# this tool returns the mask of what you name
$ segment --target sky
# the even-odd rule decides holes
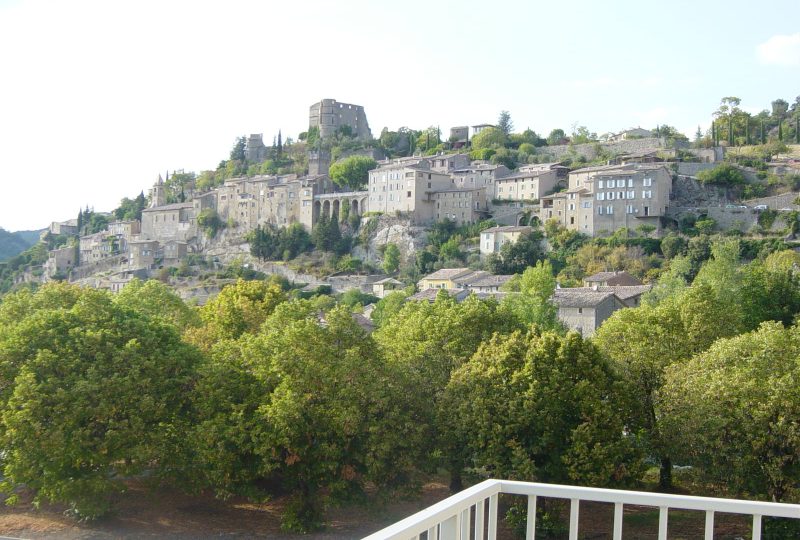
[[[95,0],[45,1],[0,0],[0,226],[10,231],[38,229],[76,216],[82,206],[110,212],[123,199],[147,190],[165,171],[214,169],[227,156],[237,136],[262,132],[268,145],[278,132],[294,138],[308,127],[308,106],[324,97],[364,106],[374,136],[384,128],[440,126],[445,134],[451,126],[496,122],[500,110],[508,110],[518,132],[528,127],[546,136],[551,129],[584,125],[598,134],[640,126],[673,125],[691,138],[699,125],[706,130],[722,96],[740,96],[743,109],[757,113],[779,97],[791,102],[800,94],[800,1],[691,1],[546,2],[520,1],[342,1],[324,0],[247,1]]]

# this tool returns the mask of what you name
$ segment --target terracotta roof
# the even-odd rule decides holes
[[[383,279],[376,281],[372,283],[373,285],[378,284],[388,284],[401,285],[404,283],[394,278],[388,277]]]
[[[581,292],[614,293],[620,300],[627,300],[648,292],[652,289],[652,285],[627,286],[610,286],[588,287],[568,288],[558,289],[558,291],[569,291],[569,294],[577,294]]]
[[[156,207],[143,209],[143,212],[166,211],[169,210],[176,210],[188,208],[193,208],[193,203],[178,203],[159,206]]]

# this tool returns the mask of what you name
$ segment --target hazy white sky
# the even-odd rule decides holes
[[[292,138],[307,128],[308,105],[324,97],[364,105],[374,135],[384,128],[442,126],[495,122],[500,109],[508,109],[518,130],[529,127],[541,133],[579,123],[598,133],[668,123],[692,136],[698,124],[706,128],[721,96],[737,95],[747,110],[758,111],[778,96],[792,102],[800,92],[800,1],[772,1],[572,2],[494,1],[257,1],[0,1],[0,226],[10,230],[43,228],[51,221],[73,218],[84,205],[108,212],[122,199],[148,189],[161,171],[182,169],[199,171],[217,166],[239,135],[262,132],[268,145],[279,129]]]

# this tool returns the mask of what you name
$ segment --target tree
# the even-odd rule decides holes
[[[507,138],[512,132],[514,127],[512,122],[510,113],[505,110],[500,112],[497,123],[497,127]]]
[[[244,162],[245,160],[246,136],[240,136],[242,137],[237,137],[233,147],[230,153],[230,160],[235,161]]]
[[[219,340],[236,339],[245,333],[253,334],[257,332],[265,320],[279,305],[287,300],[286,294],[279,286],[261,281],[246,281],[239,279],[236,283],[228,285],[222,289],[218,295],[204,305],[200,310],[200,316],[204,326],[197,328],[190,328],[185,334],[188,341],[207,351]]]
[[[282,305],[265,325],[265,332],[257,341],[259,360],[252,371],[271,388],[257,410],[261,428],[252,435],[256,441],[255,454],[261,459],[264,472],[277,475],[284,486],[292,491],[294,497],[283,515],[283,527],[288,530],[305,531],[319,528],[325,503],[364,495],[364,484],[373,483],[381,493],[413,483],[418,466],[423,460],[425,426],[413,420],[411,377],[399,365],[382,362],[371,338],[354,322],[348,309],[340,307],[326,313],[324,326],[319,323],[317,311],[313,304],[292,302]]]
[[[745,177],[739,168],[728,163],[722,163],[716,167],[704,170],[697,173],[697,178],[701,183],[708,184],[713,184],[725,186],[733,186],[740,185],[745,183]]]
[[[447,387],[444,400],[447,421],[442,427],[453,432],[451,439],[460,445],[459,452],[468,464],[502,478],[559,483],[576,483],[605,486],[635,479],[640,469],[640,458],[631,439],[623,435],[624,430],[621,401],[617,395],[617,385],[611,369],[593,345],[573,332],[564,337],[551,332],[533,330],[524,335],[518,331],[508,336],[496,336],[481,346],[469,361],[455,371]]]
[[[516,242],[504,244],[501,248],[498,257],[491,260],[490,267],[491,271],[496,274],[511,274],[522,273],[528,267],[534,265],[545,257],[545,252],[542,244],[543,236],[540,230],[533,230],[533,231],[520,235]]]
[[[388,274],[392,274],[399,268],[400,260],[400,249],[393,243],[388,243],[384,252],[383,270]]]
[[[590,132],[586,126],[578,126],[575,123],[572,128],[571,143],[578,144],[583,144],[598,140],[596,133]]]
[[[483,129],[473,137],[471,144],[473,149],[495,149],[504,147],[507,139],[505,134],[502,130],[492,127],[488,127]]]
[[[553,295],[556,289],[556,282],[550,261],[537,261],[536,266],[530,266],[520,275],[515,277],[515,284],[510,286],[516,289],[521,294],[508,294],[502,299],[500,307],[503,312],[508,312],[518,323],[520,327],[527,328],[534,325],[543,330],[551,330],[563,333],[563,327],[557,316],[558,310],[552,300]]]
[[[332,181],[341,188],[345,188],[353,191],[361,189],[367,184],[369,171],[377,167],[377,163],[374,159],[364,156],[350,156],[350,157],[337,161],[330,166],[329,175]]]
[[[374,338],[387,362],[399,366],[408,373],[417,396],[424,396],[424,403],[419,404],[417,421],[429,430],[429,436],[426,440],[425,451],[430,456],[435,456],[437,449],[441,454],[443,465],[449,466],[451,474],[451,490],[461,490],[461,470],[463,465],[459,457],[446,451],[453,442],[445,440],[437,427],[437,418],[444,413],[440,408],[440,401],[452,371],[467,361],[484,341],[497,331],[507,331],[517,327],[516,321],[499,310],[496,302],[482,302],[472,295],[459,305],[444,294],[433,302],[406,302],[394,316],[382,320],[380,328],[373,333]]]
[[[566,135],[563,129],[557,129],[553,129],[550,133],[547,138],[547,143],[552,146],[562,144],[566,136]]]
[[[198,226],[211,238],[215,237],[219,230],[225,227],[225,225],[220,218],[215,209],[211,208],[204,208],[199,214],[197,220]]]
[[[800,337],[797,326],[786,330],[778,323],[764,323],[757,331],[716,342],[707,352],[669,370],[661,401],[665,416],[665,429],[677,443],[673,451],[688,464],[699,466],[706,477],[725,486],[735,494],[746,493],[762,495],[779,502],[800,482],[800,437],[795,420],[800,413],[800,373],[796,361],[800,353]]]
[[[113,494],[123,490],[123,479],[146,472],[161,477],[185,466],[184,437],[188,399],[199,357],[195,349],[183,343],[174,328],[163,321],[149,318],[115,303],[109,293],[66,285],[45,285],[35,294],[12,300],[11,307],[24,303],[31,309],[14,324],[5,327],[0,338],[0,359],[5,377],[13,376],[13,384],[5,385],[0,416],[0,439],[5,452],[3,458],[3,487],[7,492],[23,484],[35,493],[34,500],[67,503],[80,518],[95,518],[108,512]]]
[[[192,309],[175,293],[173,289],[157,280],[142,281],[134,278],[114,298],[116,304],[139,314],[149,319],[156,320],[161,320],[175,327],[178,331],[182,332],[189,328],[200,325],[200,316]]]

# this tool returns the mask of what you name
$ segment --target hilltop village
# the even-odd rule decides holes
[[[502,287],[512,273],[493,274],[485,262],[502,256],[502,250],[544,224],[592,238],[606,238],[621,233],[657,239],[686,223],[712,223],[717,232],[735,230],[742,234],[763,224],[764,213],[796,210],[792,193],[742,204],[727,186],[698,181],[698,176],[731,167],[725,160],[730,148],[714,134],[706,145],[692,144],[665,129],[663,134],[638,127],[605,136],[601,142],[577,143],[567,137],[539,147],[529,144],[527,162],[510,163],[485,150],[473,150],[473,142],[502,131],[502,126],[487,124],[452,127],[447,141],[441,143],[438,128],[434,134],[439,145],[430,150],[430,129],[425,150],[415,150],[410,139],[404,156],[389,156],[375,144],[363,106],[324,99],[309,108],[309,131],[303,135],[306,166],[302,172],[264,174],[259,167],[271,157],[260,133],[241,140],[247,173],[226,178],[218,185],[201,185],[193,180],[182,185],[178,202],[169,190],[170,175],[159,176],[149,192],[138,219],[109,219],[106,228],[87,235],[78,220],[52,223],[47,233],[52,238],[79,238],[50,250],[41,270],[19,275],[18,282],[63,279],[118,292],[133,278],[148,279],[196,260],[241,264],[314,286],[329,285],[335,293],[355,288],[378,297],[413,283],[420,292],[410,298],[432,300],[441,288],[459,300],[469,293],[503,296]],[[254,231],[301,227],[309,234],[332,223],[363,235],[362,246],[352,246],[350,257],[364,263],[326,276],[292,270],[251,257]],[[640,296],[650,289],[641,279],[611,267],[598,274],[573,280],[574,287],[560,287],[554,298],[564,322],[589,336],[617,308],[638,305]],[[473,254],[472,263],[454,268],[444,260],[426,268],[434,273],[400,281],[395,268],[382,265],[389,243],[407,260],[423,249],[430,229],[444,222],[455,228],[477,227],[481,240],[465,249]],[[334,162],[360,157],[372,162],[364,183],[355,187],[332,181],[330,170]],[[746,183],[759,181],[759,170],[737,165],[734,171]],[[799,170],[795,159],[771,164],[775,172],[785,175]],[[331,152],[330,141],[344,136],[351,146],[344,152]],[[208,287],[187,295],[201,302],[214,290]],[[541,237],[537,242],[546,250],[549,242]],[[374,271],[382,266],[389,274]]]

